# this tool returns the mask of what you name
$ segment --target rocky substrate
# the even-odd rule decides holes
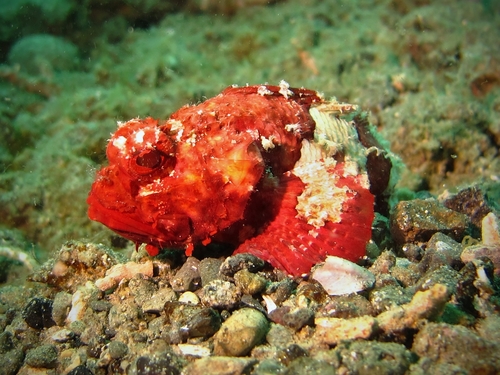
[[[247,254],[213,257],[198,250],[192,258],[171,251],[151,259],[142,249],[126,259],[99,244],[74,242],[64,244],[54,258],[31,276],[29,285],[7,286],[0,289],[0,374],[256,374],[497,374],[500,370],[500,235],[498,231],[498,216],[478,187],[472,187],[456,195],[399,202],[388,221],[379,220],[370,252],[361,265],[375,281],[356,294],[329,295],[330,286],[307,277],[292,279],[254,256]],[[342,290],[348,290],[352,281],[346,280]]]

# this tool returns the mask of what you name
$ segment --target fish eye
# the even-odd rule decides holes
[[[165,156],[159,151],[152,149],[154,150],[149,150],[141,152],[136,158],[135,162],[138,166],[153,169],[160,167]]]
[[[176,159],[172,155],[168,155],[157,149],[147,149],[149,150],[144,150],[134,156],[128,163],[128,172],[137,175],[150,175],[153,173],[169,173],[175,167]]]

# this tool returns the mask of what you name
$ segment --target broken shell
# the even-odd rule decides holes
[[[329,295],[341,295],[355,293],[372,287],[375,282],[375,276],[369,271],[364,268],[359,266],[354,263],[339,257],[332,256],[328,256],[325,262],[315,268],[312,274],[312,278],[320,283]]]

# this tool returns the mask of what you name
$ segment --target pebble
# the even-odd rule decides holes
[[[188,304],[180,302],[169,302],[165,304],[165,314],[166,318],[165,323],[169,325],[171,330],[171,334],[176,333],[173,331],[178,331],[178,334],[182,336],[181,339],[192,337],[208,337],[213,335],[221,327],[221,318],[219,313],[215,310],[211,308],[198,305]]]
[[[256,365],[252,372],[252,375],[267,375],[284,374],[286,369],[284,365],[274,359],[265,359]]]
[[[443,323],[428,323],[418,332],[414,339],[412,349],[418,356],[432,358],[440,364],[453,364],[458,366],[464,370],[469,374],[497,374],[500,367],[500,361],[499,348],[497,343],[486,340],[476,334],[471,330],[459,325],[451,325]]]
[[[443,202],[444,206],[455,211],[465,214],[471,219],[471,221],[476,227],[481,228],[481,222],[486,215],[491,212],[491,206],[487,201],[485,195],[480,186],[471,186],[460,191],[456,194],[450,197],[447,197]]]
[[[265,262],[261,259],[251,254],[247,253],[241,253],[228,257],[223,263],[220,268],[220,274],[230,279],[232,278],[235,273],[243,269],[246,269],[250,272],[254,273],[260,271],[264,268]]]
[[[65,320],[68,313],[71,307],[72,299],[72,294],[62,291],[56,294],[54,298],[52,309],[52,318],[56,324],[60,326],[64,325]]]
[[[373,341],[346,341],[338,344],[336,348],[330,352],[333,362],[339,362],[339,366],[343,371],[344,374],[362,374],[393,375],[402,375],[407,374],[411,364],[415,361],[414,356],[404,345],[396,343],[389,343]]]
[[[400,306],[407,303],[411,301],[411,296],[409,296],[407,291],[399,285],[388,285],[375,290],[371,292],[369,298],[371,305],[373,309],[376,314],[383,312],[395,307]]]
[[[449,299],[450,294],[445,285],[439,284],[435,284],[428,290],[416,292],[411,301],[404,305],[394,307],[387,311],[383,312],[376,317],[377,324],[380,329],[387,333],[400,332],[408,328],[416,329],[422,319],[432,320],[438,318],[443,311],[445,306]]]
[[[93,375],[93,373],[87,367],[83,365],[79,365],[67,373],[67,375]]]
[[[290,345],[294,342],[293,333],[291,330],[280,324],[271,323],[270,328],[266,336],[266,341],[271,345],[277,347],[286,347]]]
[[[118,359],[123,357],[127,354],[128,350],[128,346],[124,343],[120,341],[116,340],[110,342],[108,346],[109,354],[110,355],[112,359]]]
[[[276,353],[276,359],[281,363],[285,365],[288,365],[293,361],[298,358],[303,357],[307,357],[308,353],[300,346],[296,344],[291,344],[285,348],[280,350]]]
[[[291,362],[287,369],[286,374],[289,375],[302,375],[306,374],[311,375],[334,375],[335,371],[330,364],[324,361],[319,361],[312,358],[306,357],[300,357]]]
[[[142,356],[137,359],[135,364],[136,370],[137,375],[180,375],[179,365],[179,361],[177,357],[170,353],[158,353],[151,357],[146,356]]]
[[[151,298],[147,300],[141,305],[143,312],[148,313],[158,314],[164,309],[165,303],[176,300],[176,293],[171,288],[167,287],[163,287],[154,293]]]
[[[423,257],[424,251],[421,246],[418,245],[413,243],[405,243],[399,250],[398,255],[406,258],[412,262],[419,263],[422,258]]]
[[[289,278],[285,278],[279,281],[270,283],[265,290],[265,294],[269,295],[273,302],[278,305],[282,303],[289,298],[294,291],[297,285],[294,281]]]
[[[53,341],[56,342],[62,343],[67,342],[74,338],[75,335],[71,330],[67,329],[60,329],[54,333],[50,336]]]
[[[26,353],[25,362],[28,365],[37,368],[52,368],[56,366],[58,353],[56,347],[53,345],[46,345],[41,345],[35,348],[30,350]]]
[[[398,203],[395,207],[391,216],[391,231],[395,242],[401,246],[410,242],[427,242],[436,232],[441,232],[448,235],[458,241],[462,239],[463,235],[469,224],[469,220],[465,215],[447,208],[442,205],[435,199],[417,199],[410,201],[403,201]]]
[[[202,288],[200,298],[203,303],[211,307],[218,308],[229,309],[235,306],[239,301],[241,293],[239,289],[233,283],[218,279],[210,282]]]
[[[238,375],[249,374],[252,368],[257,361],[256,359],[246,358],[236,358],[212,356],[214,357],[205,357],[196,360],[183,369],[182,375],[205,375],[209,374],[226,375]]]
[[[56,324],[52,318],[53,301],[49,299],[40,297],[36,297],[31,299],[22,312],[25,322],[32,328],[40,330],[44,328],[48,328]]]
[[[22,366],[24,358],[24,354],[22,350],[17,348],[1,353],[0,358],[0,367],[2,374],[9,375],[13,375],[17,374],[18,370]]]
[[[349,319],[331,318],[316,318],[315,321],[316,329],[315,336],[318,341],[330,345],[335,345],[344,340],[367,339],[372,335],[376,327],[376,321],[374,317],[368,316]]]
[[[330,302],[320,308],[317,313],[318,318],[319,317],[352,318],[367,315],[372,315],[373,309],[372,304],[365,297],[358,294],[347,296],[341,296],[333,297]]]
[[[188,257],[185,262],[182,266],[176,273],[172,279],[171,282],[172,289],[176,292],[194,291],[199,287],[201,283],[201,279],[198,267],[200,262],[197,258],[192,257]]]
[[[234,274],[234,280],[236,285],[241,289],[243,294],[247,294],[252,295],[260,292],[265,289],[266,285],[268,281],[263,277],[258,274],[252,273],[246,269],[242,269]]]
[[[482,243],[466,247],[461,254],[461,260],[465,263],[484,257],[490,258],[495,267],[495,272],[496,276],[500,276],[500,237],[498,220],[494,214],[490,213],[483,218],[482,225]]]
[[[249,353],[252,348],[263,340],[269,329],[269,324],[264,314],[254,309],[248,308],[243,308],[234,312],[222,325],[220,329],[214,336],[214,354],[221,356],[243,356]]]
[[[457,271],[448,266],[442,266],[435,270],[426,273],[419,279],[415,285],[416,289],[421,290],[428,290],[433,286],[437,284],[445,285],[450,293],[455,293],[458,282],[460,278],[459,270]]]
[[[425,252],[421,261],[418,266],[419,270],[423,273],[437,269],[445,265],[458,270],[464,265],[460,258],[462,251],[462,246],[456,241],[442,233],[435,233],[427,243]]]
[[[280,317],[276,318],[277,313],[281,311],[285,307],[274,310],[270,315],[270,318],[274,321],[290,328],[296,331],[307,325],[313,326],[314,321],[314,311],[308,308],[298,308],[287,311]]]
[[[192,304],[192,305],[196,305],[200,303],[200,298],[193,292],[188,291],[181,294],[178,299],[178,302]]]
[[[219,271],[223,261],[222,259],[212,258],[205,258],[200,261],[198,268],[201,280],[202,287],[206,285],[210,282],[214,280],[219,278]]]

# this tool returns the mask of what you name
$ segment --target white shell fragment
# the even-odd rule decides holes
[[[153,265],[152,261],[148,261],[144,263],[129,262],[124,264],[118,264],[110,268],[106,273],[105,277],[95,281],[95,285],[102,291],[105,291],[112,288],[116,287],[123,280],[129,280],[137,274],[142,274],[147,277],[153,277]]]
[[[369,271],[364,268],[359,266],[354,263],[339,257],[333,256],[328,256],[323,264],[316,267],[313,272],[311,277],[322,285],[329,295],[342,295],[354,293],[370,288],[375,282],[375,276]]]
[[[500,245],[500,230],[498,220],[494,213],[491,212],[485,216],[482,221],[482,241],[484,245],[493,246]]]

